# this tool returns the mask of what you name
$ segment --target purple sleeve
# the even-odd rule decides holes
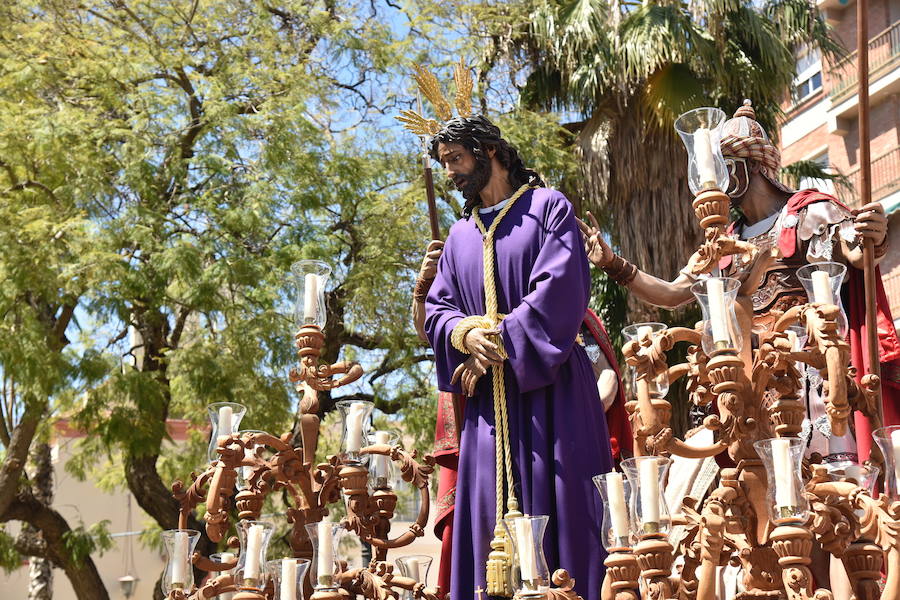
[[[590,277],[588,263],[571,203],[560,195],[550,201],[545,222],[546,235],[533,265],[527,288],[528,293],[503,321],[501,327],[509,364],[517,380],[520,391],[526,392],[550,385],[554,382],[559,367],[568,359],[586,312],[590,291]]]
[[[435,354],[438,387],[441,391],[461,394],[462,390],[459,384],[449,384],[454,371],[467,357],[452,346],[450,339],[454,328],[466,315],[463,311],[453,260],[453,237],[451,233],[446,240],[443,252],[439,260],[437,273],[428,293],[425,304],[426,317],[425,322],[425,331]]]

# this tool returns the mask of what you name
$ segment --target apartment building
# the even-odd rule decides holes
[[[782,105],[786,116],[780,130],[783,164],[787,165],[800,160],[813,160],[847,176],[854,190],[831,186],[831,181],[801,181],[801,187],[813,187],[832,192],[849,204],[858,206],[859,162],[859,142],[857,52],[832,63],[822,57],[817,49],[800,49],[792,96]],[[883,278],[894,316],[900,323],[900,0],[868,0],[870,120],[870,136],[873,200],[882,202],[889,216],[891,250],[882,263]],[[855,0],[814,0],[844,46],[855,51],[857,26]]]

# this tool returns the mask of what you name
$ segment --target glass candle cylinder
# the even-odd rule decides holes
[[[296,298],[294,312],[296,325],[299,329],[306,325],[317,325],[320,329],[324,329],[327,316],[325,300],[325,288],[331,273],[331,267],[323,261],[315,260],[302,260],[292,264],[291,273],[296,290]]]
[[[231,402],[217,402],[207,406],[208,415],[212,426],[210,441],[208,449],[208,458],[210,462],[217,460],[218,456],[216,450],[218,446],[218,437],[224,437],[231,436],[238,432],[241,421],[246,413],[246,407],[240,404]]]
[[[339,544],[346,530],[338,523],[322,521],[317,523],[310,523],[305,525],[313,547],[313,556],[310,565],[310,574],[314,589],[332,590],[337,588],[334,577],[340,570]]]
[[[884,458],[885,478],[885,493],[893,500],[900,500],[900,424],[876,429],[872,434],[881,451]]]
[[[432,557],[425,555],[410,555],[408,556],[398,557],[395,562],[400,571],[401,575],[415,580],[420,583],[427,584],[428,571],[432,562]],[[411,590],[404,590],[402,596],[403,600],[414,600],[415,596]]]
[[[870,494],[874,494],[874,490],[880,470],[877,466],[862,465],[854,462],[841,461],[834,463],[823,463],[828,470],[829,475],[837,479],[846,480],[856,484],[860,487],[867,490]]]
[[[295,558],[284,558],[270,561],[266,564],[268,574],[273,583],[274,594],[274,600],[304,600],[304,585],[311,560]]]
[[[235,483],[236,489],[240,490],[244,489],[248,486],[249,480],[252,474],[253,467],[245,465],[237,469],[237,477]],[[260,450],[266,448],[264,444],[253,443],[245,446],[244,455],[246,460],[252,459]],[[243,438],[248,435],[253,434],[267,433],[261,430],[242,430],[237,433]]]
[[[212,553],[209,558],[214,562],[221,563],[230,563],[234,561],[237,556],[231,552],[222,552],[220,553]],[[232,600],[235,593],[233,592],[224,592],[216,596],[216,600]],[[223,571],[219,571],[213,572],[213,576],[216,577],[231,572],[231,570],[225,570]]]
[[[393,464],[389,456],[375,454],[371,454],[369,462],[369,474],[373,489],[390,489],[393,475]],[[399,443],[399,433],[388,431],[376,431],[368,436],[368,443],[371,445],[377,445],[386,444],[393,447]]]
[[[768,506],[771,520],[777,524],[805,522],[809,512],[809,503],[805,496],[801,469],[805,443],[800,438],[785,437],[761,440],[754,443],[754,447],[765,465],[768,480],[767,487]]]
[[[374,405],[371,401],[353,400],[347,400],[335,404],[342,414],[343,430],[341,444],[344,462],[348,464],[357,465],[363,464],[363,456],[359,452],[368,438],[371,414],[374,409]]]
[[[200,533],[195,530],[185,529],[163,530],[162,535],[167,554],[167,562],[161,584],[163,594],[167,596],[172,590],[182,590],[186,593],[190,592],[194,583],[192,563],[192,556],[195,548],[200,538]]]
[[[525,515],[517,518],[504,520],[504,526],[513,544],[514,556],[513,583],[518,589],[516,598],[544,598],[550,586],[550,574],[544,554],[543,547],[543,540],[549,517],[540,515],[534,516]]]
[[[603,502],[603,517],[601,527],[601,540],[607,552],[629,548],[633,545],[633,529],[630,518],[630,510],[632,491],[631,484],[623,473],[613,471],[609,473],[594,476],[593,481],[599,492]]]
[[[630,497],[630,519],[638,538],[644,534],[657,534],[668,535],[672,519],[664,495],[665,484],[669,467],[672,463],[672,459],[658,456],[640,456],[627,459],[621,462],[621,467],[627,477],[633,492]]]
[[[692,285],[691,290],[700,304],[703,317],[702,345],[704,352],[709,356],[718,351],[729,349],[739,352],[742,348],[743,336],[735,312],[735,303],[740,286],[740,282],[733,278],[710,277],[699,281]]]
[[[666,330],[668,326],[662,323],[649,322],[629,325],[622,330],[623,335],[627,341],[640,341]],[[668,374],[664,372],[649,381],[650,394],[661,398],[667,394],[669,387]],[[632,390],[636,389],[637,377],[637,373],[634,367],[629,366]]]
[[[234,571],[236,584],[241,588],[260,590],[265,588],[267,575],[265,567],[268,545],[274,530],[274,525],[267,522],[246,520],[242,520],[237,525],[241,548],[238,563]]]
[[[806,265],[797,270],[797,276],[806,291],[809,302],[813,303],[837,305],[840,310],[837,320],[839,333],[842,337],[846,337],[848,330],[848,321],[841,298],[841,287],[846,274],[846,266],[836,262],[818,262]]]
[[[675,127],[688,153],[688,181],[690,189],[695,195],[704,190],[714,189],[726,191],[729,180],[729,173],[724,159],[721,153],[721,143],[723,127],[726,119],[725,113],[719,109],[710,107],[702,107],[683,113],[675,122]]]

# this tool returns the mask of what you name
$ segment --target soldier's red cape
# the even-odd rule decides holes
[[[632,433],[625,406],[626,400],[621,371],[618,364],[616,354],[608,334],[600,318],[589,308],[584,319],[584,323],[598,344],[607,361],[615,371],[619,383],[616,399],[605,413],[612,451],[614,459],[619,459],[622,445],[630,449],[631,445]]]

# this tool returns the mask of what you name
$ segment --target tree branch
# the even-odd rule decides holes
[[[34,180],[27,180],[17,183],[9,188],[8,188],[7,193],[24,190],[29,188],[38,189],[46,193],[54,203],[59,204],[60,202],[51,189],[46,185]]]
[[[382,348],[385,344],[385,340],[383,336],[373,335],[370,336],[356,332],[345,331],[340,343],[344,344],[349,344],[360,348],[369,350]]]
[[[13,502],[19,489],[19,482],[26,464],[29,450],[39,424],[45,413],[46,403],[32,399],[25,401],[25,409],[21,419],[13,430],[4,461],[0,469],[0,515],[6,512]]]
[[[45,557],[64,570],[79,600],[109,600],[109,595],[92,558],[88,556],[76,560],[66,547],[66,537],[73,531],[63,516],[55,510],[43,504],[33,497],[28,490],[24,490],[8,503],[4,511],[0,511],[0,522],[16,520],[28,523],[40,532],[45,546],[43,552],[26,541],[22,541],[22,549],[37,552],[33,555]]]

